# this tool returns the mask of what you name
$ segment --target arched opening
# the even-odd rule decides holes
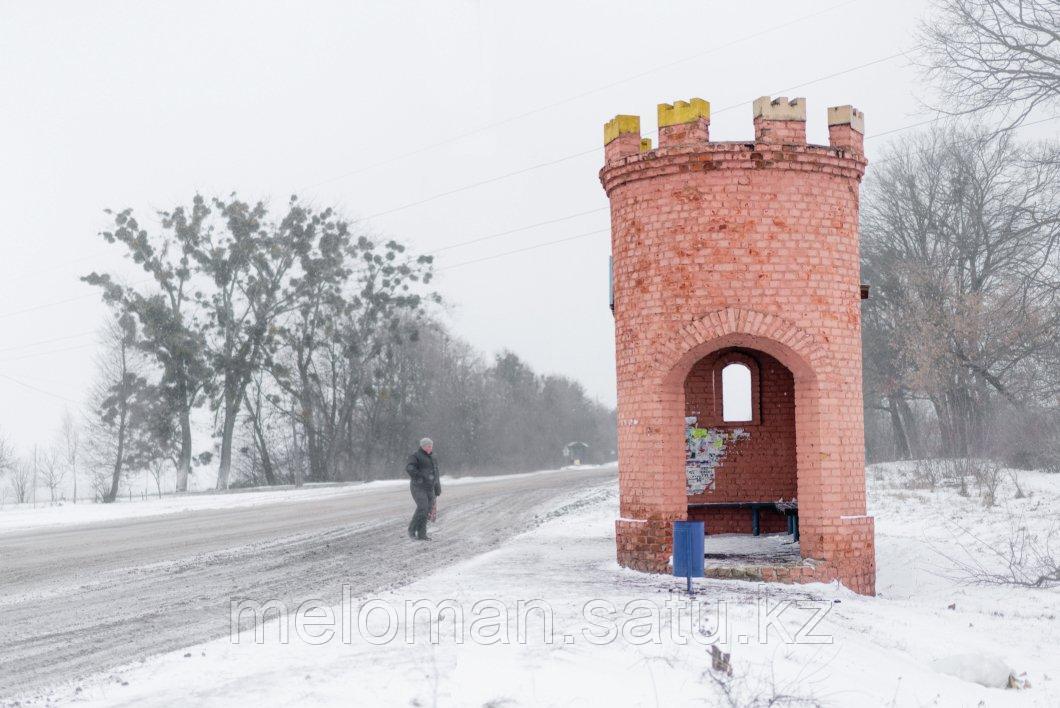
[[[782,362],[762,350],[733,346],[705,354],[692,365],[684,380],[685,464],[688,518],[705,521],[708,536],[724,534],[790,534],[793,542],[798,482],[796,434],[795,376]]]
[[[747,365],[736,362],[725,365],[722,371],[722,398],[723,422],[729,423],[736,422],[747,422],[752,420],[752,391],[751,370]]]

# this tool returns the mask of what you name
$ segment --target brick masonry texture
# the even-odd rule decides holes
[[[755,120],[755,142],[708,142],[709,118],[699,117],[685,130],[673,125],[658,148],[641,153],[639,131],[620,133],[607,143],[600,177],[611,204],[620,468],[620,519],[616,525],[618,561],[625,566],[656,573],[668,571],[671,520],[688,518],[684,465],[684,416],[699,413],[702,427],[743,427],[751,436],[736,443],[716,471],[716,489],[693,500],[738,501],[798,497],[803,566],[764,571],[762,577],[793,582],[838,579],[857,592],[874,594],[875,568],[873,522],[865,513],[858,244],[858,188],[866,163],[861,151],[861,114],[850,110],[859,122],[829,125],[830,146],[806,145],[804,120]],[[752,369],[756,421],[731,426],[720,421],[720,368],[730,360],[747,361]],[[749,514],[711,514],[711,532],[750,531]],[[783,516],[763,514],[764,530],[784,530]]]

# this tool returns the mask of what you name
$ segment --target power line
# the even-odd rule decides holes
[[[933,118],[874,134],[865,137],[865,140],[873,139],[927,125],[934,124],[952,117],[951,115],[941,114]],[[1008,126],[995,131],[999,133],[1043,123],[1055,119],[1059,115],[1055,115],[1034,121],[1026,122],[1013,126]],[[990,109],[989,105],[972,113],[981,112]],[[971,115],[971,113],[965,115]]]
[[[848,1],[761,31],[682,59],[654,67],[645,71],[532,110],[494,122],[438,142],[311,185],[307,189],[322,185],[454,142],[494,127],[527,117],[581,98],[682,63],[688,62],[797,23],[860,1]],[[525,173],[571,160],[589,154],[601,151],[601,146],[595,148],[534,165],[457,188],[387,210],[371,214],[353,221],[356,223],[417,206],[437,199]],[[903,51],[805,82],[774,91],[770,95],[777,95],[849,73],[905,55],[909,52]],[[104,257],[103,252],[74,259],[43,272],[54,270],[76,263]],[[752,103],[750,99],[712,111],[715,115]],[[940,119],[936,118],[917,125],[922,125]],[[657,129],[648,134],[658,134]]]
[[[55,398],[79,405],[81,404],[81,402],[53,392],[40,388],[0,372],[0,378],[2,378],[12,382],[24,388]]]
[[[0,319],[29,313],[93,297],[97,295],[99,291],[94,291],[85,294],[48,302],[32,306],[18,310],[0,313]],[[131,285],[143,285],[154,281],[149,278],[131,283]]]
[[[442,271],[493,260],[508,256],[582,239],[594,235],[611,232],[608,227],[504,252],[436,268],[435,271]],[[556,223],[607,209],[605,208],[589,210],[485,236],[437,249],[434,253],[477,242],[534,228],[538,226]],[[82,349],[96,345],[93,343],[2,359],[0,361],[12,361],[50,354]],[[910,129],[941,120],[937,118],[867,136],[866,140]],[[1060,114],[1006,128],[998,132],[1005,132],[1044,123],[1060,118]],[[37,388],[6,375],[0,375],[20,385],[67,401],[78,402]],[[83,336],[84,334],[38,342],[37,344]],[[884,158],[873,163],[878,164],[895,158]]]
[[[19,283],[31,278],[37,278],[44,274],[59,271],[77,264],[89,261],[98,260],[109,256],[113,253],[108,250],[85,255],[67,260],[59,262],[50,267],[22,274],[18,277],[5,281],[9,283]]]
[[[490,234],[465,241],[447,245],[427,254],[435,254],[461,246],[467,245],[531,229],[539,226],[557,223],[607,209],[607,206],[596,209],[583,211],[517,228]],[[22,309],[0,314],[0,318],[10,317],[60,305],[94,296],[95,292],[41,304]],[[942,120],[944,116],[873,134],[864,138],[868,140],[904,131]],[[1005,132],[1044,123],[1060,118],[1060,114],[1002,129],[998,132]],[[885,58],[840,72],[844,73],[885,60]],[[872,161],[873,166],[895,158],[883,158]],[[478,261],[475,260],[446,267],[455,267]],[[720,110],[729,110],[744,103],[726,107]],[[490,256],[480,260],[487,260],[507,254],[498,254],[498,256]],[[557,243],[572,239],[568,238],[546,244]],[[151,280],[145,280],[135,284],[143,284]],[[888,58],[893,58],[904,53],[900,53]]]
[[[931,119],[893,129],[870,135],[865,137],[864,140],[869,140],[900,132],[930,124],[936,123],[944,118],[946,116],[938,116],[935,118]]]
[[[599,207],[601,208],[592,209],[516,228],[490,234],[478,237],[468,240],[447,245],[429,252],[429,255],[434,255],[445,251],[464,246],[482,242],[496,238],[521,232],[542,226],[558,223],[590,214],[597,213],[609,210],[609,207]]]
[[[468,184],[385,210],[371,214],[351,222],[356,223],[393,213],[434,201],[455,194],[540,169],[565,162],[590,154],[600,152],[604,148],[598,147],[575,153]],[[799,88],[855,71],[905,55],[904,51],[867,62],[774,92],[775,95],[795,88]],[[23,314],[72,302],[94,296],[90,293],[85,295],[77,296],[5,313],[0,313],[0,319]],[[728,111],[751,102],[742,100],[742,102],[721,108],[716,113]]]
[[[598,147],[564,156],[548,161],[537,164],[468,184],[426,197],[421,199],[356,219],[351,223],[358,223],[400,211],[434,201],[445,197],[533,171],[565,162],[580,157],[601,151],[603,149]]]
[[[361,222],[432,202],[445,197],[533,171],[565,162],[591,154],[602,152],[603,146],[578,152],[471,183],[441,192],[356,219],[352,223]],[[790,90],[803,87],[868,67],[906,55],[906,50],[867,62],[774,92],[770,95],[778,95]],[[714,113],[721,113],[751,103],[749,100],[723,107]]]
[[[600,233],[609,232],[610,228],[582,233],[567,237],[485,257],[462,262],[438,268],[435,270],[440,271],[490,260],[558,244],[576,240]],[[897,132],[921,126],[929,122],[934,122],[939,119],[918,123],[866,137],[867,139]],[[1060,113],[1053,116],[1011,127],[1004,130],[1013,130],[1017,127],[1028,127],[1060,118]],[[887,161],[894,158],[887,158],[882,160],[876,160],[874,164]]]
[[[0,352],[24,349],[43,344],[45,344],[77,338],[95,333],[95,330],[88,331],[75,334],[27,343],[10,347],[0,348]]]
[[[472,129],[416,149],[402,153],[312,184],[303,189],[310,189],[337,181],[467,138],[493,128],[517,121],[575,101],[580,99],[678,65],[716,53],[728,48],[861,1],[862,0],[849,0],[742,37],[695,54],[647,69],[637,73],[527,111],[476,127]]]
[[[604,233],[610,233],[611,229],[607,228],[586,232],[563,238],[484,257],[457,263],[437,268],[436,271],[441,271],[487,261],[536,249],[585,238],[589,236]]]
[[[0,362],[7,362],[25,360],[53,354],[84,349],[97,346],[95,342],[90,343],[32,353],[11,357],[1,358]]]
[[[92,297],[96,293],[89,293],[82,295],[76,296],[49,302],[17,310],[4,313],[0,313],[0,318],[4,318],[28,313],[84,299],[88,297]]]
[[[999,129],[995,133],[1000,133],[1012,131],[1020,128],[1027,127],[1044,123],[1060,118],[1060,114],[1056,114],[1045,118]],[[899,132],[942,120],[945,117],[941,117],[934,119],[898,128],[870,136],[866,136],[865,140]],[[892,156],[873,160],[869,167],[878,165],[898,158],[897,154]],[[961,144],[967,142],[972,142],[980,138],[976,136],[971,137],[958,141],[954,144]]]
[[[449,137],[442,140],[341,174],[309,185],[303,189],[310,189],[374,169],[472,136],[496,127],[517,121],[652,74],[719,52],[737,45],[772,33],[788,27],[862,1],[863,0],[848,0],[815,12],[806,14],[720,45],[714,46],[707,50],[659,65],[611,82],[524,112],[495,121]],[[49,270],[56,270],[67,265],[103,257],[107,254],[99,253],[85,256],[67,261]]]

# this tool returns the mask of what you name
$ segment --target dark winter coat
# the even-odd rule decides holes
[[[420,448],[407,459],[406,471],[410,478],[413,485],[433,490],[435,496],[439,496],[441,492],[440,481],[437,464],[432,455]]]

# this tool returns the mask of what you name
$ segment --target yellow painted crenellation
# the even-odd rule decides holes
[[[710,119],[710,102],[700,98],[693,98],[688,101],[676,101],[672,104],[662,103],[657,105],[657,119],[659,128],[694,122],[699,119]]]
[[[640,134],[640,117],[635,115],[616,115],[616,116],[604,125],[604,145],[606,145],[623,134],[632,133]]]

